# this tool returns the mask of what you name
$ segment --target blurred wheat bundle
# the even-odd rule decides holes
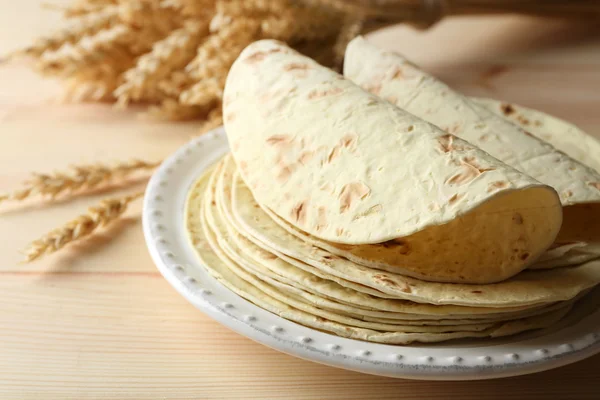
[[[586,0],[283,0],[77,0],[70,6],[62,10],[66,20],[65,26],[54,34],[41,38],[20,53],[35,57],[37,69],[44,75],[58,77],[66,81],[65,99],[75,101],[115,101],[122,107],[132,102],[150,105],[148,114],[154,117],[173,120],[199,118],[207,120],[204,130],[221,124],[221,97],[226,76],[230,66],[244,47],[255,40],[266,38],[282,40],[327,66],[340,67],[346,43],[359,33],[402,21],[427,27],[446,15],[511,12],[544,16],[581,17],[599,17],[600,11],[599,2]]]
[[[221,116],[220,105],[224,82],[229,68],[237,56],[246,45],[261,38],[273,38],[288,42],[323,63],[332,66],[339,64],[342,54],[340,50],[360,29],[360,18],[350,18],[332,8],[312,5],[291,0],[81,0],[62,10],[66,20],[65,26],[54,34],[41,38],[20,53],[35,58],[37,71],[45,75],[63,79],[67,82],[66,99],[74,101],[114,101],[123,106],[133,102],[151,105],[148,112],[151,116],[173,120],[204,118],[210,126],[219,125]]]

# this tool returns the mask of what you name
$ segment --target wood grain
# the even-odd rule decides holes
[[[127,218],[102,233],[38,263],[18,266],[20,248],[46,231],[66,221],[103,197],[102,192],[52,204],[34,201],[19,205],[7,204],[0,209],[0,399],[396,399],[511,399],[597,399],[600,395],[600,356],[560,369],[529,376],[490,381],[445,383],[398,380],[364,375],[323,366],[284,355],[235,334],[197,311],[174,291],[158,273],[145,250],[137,203],[127,214]],[[502,98],[545,110],[569,119],[600,137],[600,27],[511,17],[447,20],[426,33],[399,26],[373,35],[375,42],[401,51],[458,88],[472,94]],[[158,124],[140,120],[133,111],[117,111],[107,105],[61,105],[52,100],[59,92],[55,82],[41,80],[19,63],[0,65],[0,191],[13,188],[33,170],[43,171],[64,168],[67,164],[141,156],[151,160],[165,157],[195,134],[196,124]],[[38,0],[4,1],[0,18],[0,55],[57,23],[56,16],[38,10]]]

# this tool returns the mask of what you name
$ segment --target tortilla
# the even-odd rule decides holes
[[[369,268],[333,254],[302,240],[286,231],[262,210],[240,177],[236,175],[233,186],[233,213],[242,233],[246,233],[248,239],[293,265],[303,268],[303,264],[308,264],[329,275],[360,284],[398,298],[422,303],[439,304],[448,304],[483,307],[501,307],[535,305],[571,299],[580,293],[600,283],[600,261],[593,261],[574,267],[522,272],[515,276],[502,282],[491,284],[456,284],[429,282],[390,272]]]
[[[442,327],[429,327],[409,326],[403,327],[406,331],[380,331],[348,325],[327,319],[290,305],[261,290],[253,284],[243,279],[230,270],[236,266],[218,247],[216,238],[207,225],[204,210],[189,206],[190,201],[197,201],[205,191],[208,176],[205,174],[193,187],[188,198],[187,213],[187,226],[191,241],[203,265],[211,275],[232,291],[266,310],[309,327],[333,333],[345,337],[382,343],[399,344],[406,344],[417,341],[422,342],[435,342],[458,338],[473,337],[493,337],[518,333],[522,331],[550,326],[560,320],[570,310],[570,305],[541,315],[498,324],[482,330],[438,332],[422,332],[413,330],[443,330],[448,328]],[[294,303],[299,307],[306,307],[306,304]],[[315,311],[315,307],[311,307],[310,311]],[[330,315],[340,319],[340,316]],[[204,201],[202,205],[207,206]]]
[[[575,125],[545,113],[513,103],[501,102],[497,100],[484,98],[470,98],[470,99],[494,113],[513,122],[537,137],[549,143],[553,146],[581,163],[593,168],[596,172],[600,171],[600,141],[596,138],[589,135]]]
[[[344,75],[359,85],[384,98],[401,108],[439,126],[445,131],[457,135],[517,169],[556,189],[564,206],[576,204],[600,202],[600,174],[593,169],[566,155],[522,128],[453,90],[445,84],[420,69],[398,54],[380,49],[369,43],[363,37],[357,37],[349,43],[345,53]]]
[[[600,173],[587,165],[600,166],[600,143],[572,125],[534,110],[505,103],[496,106],[491,100],[469,99],[423,71],[400,55],[375,47],[360,37],[353,40],[347,47],[344,65],[344,75],[361,86],[413,114],[439,126],[446,131],[464,139],[519,170],[556,189],[564,206],[563,225],[557,239],[557,243],[592,242],[600,243]],[[557,260],[552,265],[567,265],[590,256],[592,249],[588,249],[584,254],[578,250],[564,256],[563,261]]]
[[[277,42],[266,40],[247,46],[231,69],[225,89],[224,106],[225,124],[234,157],[244,180],[259,203],[299,229],[324,240],[349,245],[362,245],[389,241],[399,259],[394,265],[399,273],[432,281],[482,283],[501,281],[520,272],[551,245],[560,227],[561,215],[560,205],[555,191],[495,159],[472,145],[421,120],[364,91],[339,75]]]
[[[495,322],[540,314],[564,305],[556,303],[541,307],[486,308],[455,306],[436,306],[399,300],[380,299],[342,286],[332,281],[320,278],[290,264],[254,244],[237,231],[231,206],[231,183],[233,163],[226,158],[224,166],[214,173],[209,184],[210,190],[214,191],[215,205],[218,210],[219,217],[207,218],[216,234],[219,246],[235,263],[260,279],[283,289],[288,293],[292,292],[321,308],[334,309],[338,312],[344,312],[354,317],[371,321],[386,322],[401,320],[405,324],[453,325],[481,322]],[[377,307],[386,310],[392,309],[397,312],[377,311]],[[206,204],[212,203],[212,199],[207,199]]]

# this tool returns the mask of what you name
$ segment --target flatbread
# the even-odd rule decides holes
[[[554,190],[502,163],[475,147],[419,119],[364,91],[339,75],[277,42],[268,40],[256,42],[244,50],[230,71],[225,89],[224,110],[226,131],[241,175],[258,202],[294,226],[316,237],[333,242],[349,245],[360,245],[390,241],[399,260],[395,265],[400,273],[433,281],[483,283],[500,281],[520,272],[551,245],[560,227],[561,209]]]
[[[397,344],[406,344],[417,341],[422,342],[435,342],[459,338],[472,337],[492,337],[513,334],[526,330],[541,328],[549,326],[560,320],[569,311],[570,306],[541,315],[505,323],[500,323],[490,328],[480,331],[462,331],[435,333],[425,332],[379,331],[347,325],[339,322],[329,320],[291,306],[266,293],[247,281],[232,272],[231,267],[235,268],[235,264],[222,252],[217,244],[217,239],[208,227],[205,218],[204,210],[186,205],[188,233],[192,244],[207,271],[229,289],[266,310],[309,327],[333,333],[345,337],[382,343]],[[188,198],[188,202],[195,202],[205,193],[208,176],[204,175],[193,187]],[[423,329],[422,327],[408,326],[407,329]],[[441,327],[429,327],[437,330]],[[305,306],[297,304],[300,308]],[[196,224],[199,219],[200,225]]]
[[[301,268],[303,264],[309,264],[328,275],[334,276],[375,289],[399,299],[411,300],[415,302],[435,304],[448,304],[483,307],[501,307],[535,305],[572,299],[578,294],[600,283],[600,261],[593,261],[574,267],[522,272],[508,280],[493,284],[452,284],[423,281],[402,275],[370,268],[363,266],[314,246],[289,233],[275,222],[256,202],[240,177],[236,175],[233,186],[233,210],[236,220],[251,241],[288,262]]]
[[[363,37],[358,37],[351,41],[346,50],[343,74],[354,82],[403,109],[439,126],[445,131],[455,134],[519,170],[556,189],[564,206],[579,204],[600,202],[600,174],[592,168],[577,161],[513,123],[455,91],[439,80],[423,71],[398,54],[380,49],[369,43]]]

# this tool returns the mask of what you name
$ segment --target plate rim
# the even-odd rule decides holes
[[[197,308],[217,321],[240,334],[276,350],[301,358],[335,367],[376,375],[400,378],[428,380],[465,380],[486,379],[522,375],[560,367],[600,353],[600,310],[596,310],[573,325],[542,336],[513,343],[514,349],[508,349],[506,344],[489,345],[478,347],[450,347],[439,345],[410,345],[404,346],[380,344],[345,338],[312,329],[284,319],[258,307],[232,292],[206,273],[187,238],[183,223],[183,209],[188,191],[201,172],[207,168],[229,149],[223,127],[219,127],[196,138],[181,147],[161,164],[150,179],[144,197],[142,219],[145,240],[152,259],[163,276],[179,293]],[[478,355],[473,355],[474,349],[487,349]],[[544,345],[542,339],[556,341]]]

